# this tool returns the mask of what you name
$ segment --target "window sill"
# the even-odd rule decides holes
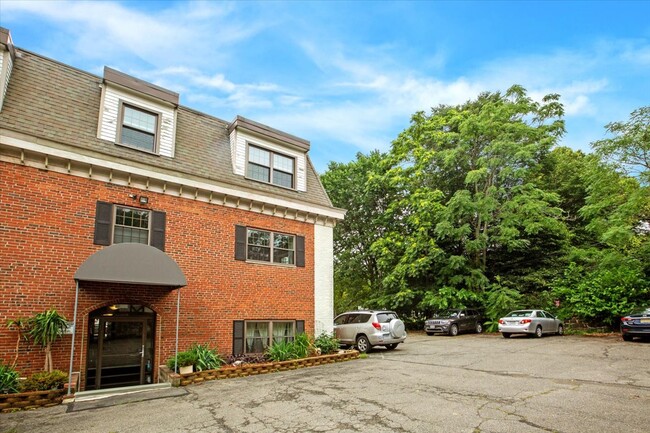
[[[285,264],[272,262],[260,261],[248,259],[244,262],[252,264],[258,264],[263,265],[280,267],[287,268],[294,268],[298,267],[294,264]]]
[[[296,188],[292,187],[288,187],[280,185],[279,185],[269,182],[264,181],[246,176],[245,177],[244,175],[245,179],[262,184],[271,186],[279,188],[290,191],[299,192]]]
[[[155,156],[159,156],[161,155],[157,152],[148,150],[134,146],[131,145],[118,142],[115,142],[115,145],[133,150],[135,150],[144,153]]]

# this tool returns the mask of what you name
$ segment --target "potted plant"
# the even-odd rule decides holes
[[[193,368],[197,361],[196,353],[192,351],[184,351],[178,353],[176,358],[173,356],[168,359],[166,363],[167,367],[173,370],[176,365],[177,367],[177,372],[181,374],[193,373]]]

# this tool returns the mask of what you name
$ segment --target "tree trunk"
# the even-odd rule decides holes
[[[19,355],[19,351],[20,343],[22,336],[19,331],[19,333],[16,345],[16,354],[12,365],[12,369],[16,367]]]
[[[53,371],[52,370],[51,349],[51,347],[49,343],[48,343],[45,348],[45,360],[44,371],[49,372]]]

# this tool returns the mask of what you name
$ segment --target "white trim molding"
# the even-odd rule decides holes
[[[337,221],[344,219],[345,210],[282,198],[222,183],[188,179],[163,170],[138,167],[124,163],[102,159],[100,155],[94,156],[75,152],[74,149],[68,150],[51,145],[44,139],[30,137],[25,139],[8,135],[8,131],[0,129],[0,161],[8,162],[135,188],[150,192],[171,195],[265,214],[334,228]]]

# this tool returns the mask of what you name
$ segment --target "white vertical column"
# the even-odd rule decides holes
[[[317,338],[322,332],[333,333],[334,294],[333,267],[333,228],[316,224],[314,227],[314,291],[315,308],[314,315],[315,321],[314,325],[315,335]]]

